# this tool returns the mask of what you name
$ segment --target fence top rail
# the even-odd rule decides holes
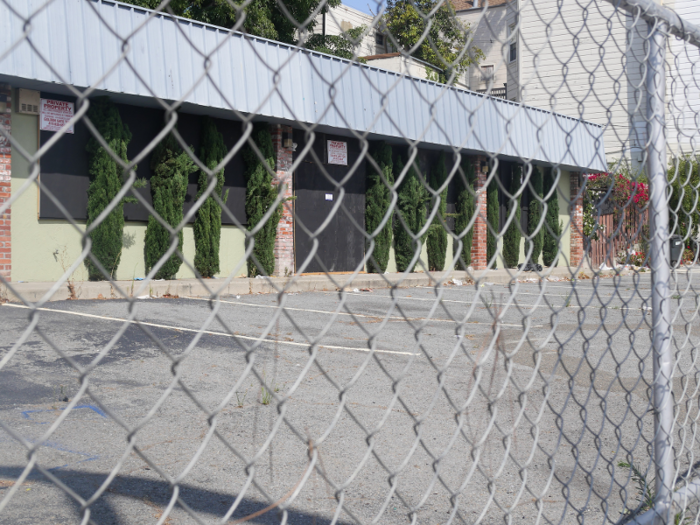
[[[700,48],[700,27],[686,21],[673,10],[657,3],[653,0],[605,0],[617,8],[623,9],[633,14],[640,14],[641,18],[649,22],[654,23],[660,20],[668,24],[670,33],[695,46]]]

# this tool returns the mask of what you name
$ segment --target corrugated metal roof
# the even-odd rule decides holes
[[[419,79],[260,38],[237,33],[185,19],[169,17],[124,4],[99,0],[55,0],[44,6],[45,0],[9,0],[9,4],[23,17],[16,17],[4,3],[0,3],[0,56],[18,41],[18,45],[0,63],[0,75],[48,83],[65,83],[81,88],[92,86],[108,92],[183,101],[200,106],[257,114],[268,118],[318,124],[330,128],[368,132],[382,137],[418,141],[438,146],[450,146],[593,171],[606,170],[602,128],[596,124]],[[25,20],[32,12],[30,34],[34,50],[23,37]],[[204,75],[207,57],[211,58],[208,77]],[[125,40],[128,44],[124,58],[119,62]]]

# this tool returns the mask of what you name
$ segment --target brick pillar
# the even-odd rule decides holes
[[[570,240],[570,266],[578,266],[583,261],[584,255],[583,216],[583,194],[581,191],[581,173],[577,172],[570,172],[570,198],[569,211],[571,219]]]
[[[471,253],[472,255],[472,268],[476,270],[482,270],[487,268],[487,234],[488,230],[487,223],[487,192],[486,183],[488,175],[488,165],[482,169],[480,164],[483,162],[487,163],[487,158],[483,156],[478,156],[473,158],[475,166],[476,181],[474,189],[476,193],[476,197],[475,208],[478,215],[474,225],[474,230]]]
[[[284,202],[283,213],[277,229],[277,234],[274,253],[275,257],[275,268],[274,275],[281,276],[292,274],[295,270],[294,261],[294,243],[293,200]],[[292,128],[288,126],[272,125],[271,133],[277,161],[276,172],[276,177],[272,185],[286,184],[285,197],[292,197],[292,176],[291,168],[293,161],[293,149],[283,147],[283,133],[292,133]]]
[[[3,207],[10,198],[11,194],[11,151],[10,142],[4,135],[0,134],[0,274],[5,280],[9,281],[11,277],[11,211],[8,206],[5,210]],[[12,102],[11,89],[9,85],[0,84],[0,126],[9,134],[11,130],[11,112]]]

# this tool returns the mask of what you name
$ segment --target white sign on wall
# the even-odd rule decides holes
[[[63,101],[47,99],[41,99],[40,106],[40,130],[45,131],[58,131],[74,116],[74,103]],[[72,126],[65,131],[72,134],[74,134],[74,127]]]
[[[347,166],[348,161],[347,148],[347,142],[337,141],[332,141],[327,141],[328,147],[328,164],[343,165]]]

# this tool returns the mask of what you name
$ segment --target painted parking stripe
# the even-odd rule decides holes
[[[202,330],[181,327],[148,322],[131,320],[106,316],[63,310],[44,308],[37,308],[36,311],[40,311],[92,318],[116,322],[124,322],[132,324],[138,324],[146,326],[178,331],[196,333],[202,333],[208,335],[236,338],[253,341],[262,340],[257,337],[230,334],[225,332]],[[367,348],[319,344],[319,348],[355,351],[367,353],[372,351]],[[310,345],[307,343],[302,343],[271,339],[262,339],[265,343],[278,344],[308,348]],[[375,349],[375,353],[412,356],[421,357],[417,353]],[[11,307],[25,309],[32,309],[24,305],[5,303],[2,307]]]
[[[456,323],[450,319],[433,318],[429,319],[425,318],[407,318],[400,316],[393,316],[388,318],[389,321],[416,321],[439,322]],[[279,305],[265,305],[245,302],[243,301],[228,301],[219,299],[222,304],[230,304],[240,306],[245,306],[259,308],[278,309]],[[336,311],[331,311],[308,309],[289,307],[285,306],[284,310],[296,311],[331,315],[336,314]],[[380,315],[352,314],[345,312],[337,312],[338,315],[352,316],[357,317],[373,319],[383,319],[384,317]],[[188,296],[183,296],[189,299],[209,302],[212,299]],[[468,324],[480,324],[492,326],[494,322],[487,322],[467,321]],[[502,326],[522,327],[522,324],[508,324],[502,323]],[[352,294],[348,293],[348,295],[358,295]]]

